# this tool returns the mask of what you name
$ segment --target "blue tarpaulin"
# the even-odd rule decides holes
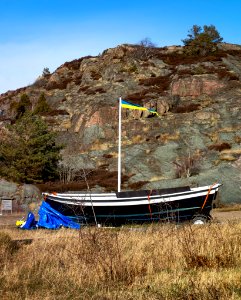
[[[59,212],[51,207],[49,204],[44,201],[43,201],[38,213],[39,215],[39,219],[36,223],[33,213],[29,213],[26,222],[19,228],[26,229],[40,228],[53,229],[58,229],[62,227],[77,229],[81,228],[79,223],[74,222],[69,218],[63,215]]]
[[[23,229],[32,229],[36,228],[36,226],[37,222],[36,222],[34,214],[31,212],[29,212],[27,216],[26,222],[23,223],[20,228]]]

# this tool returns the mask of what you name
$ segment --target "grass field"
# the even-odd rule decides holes
[[[95,228],[85,228],[78,231],[63,229],[56,231],[39,230],[31,231],[25,231],[4,228],[0,229],[0,291],[1,299],[129,299],[241,299],[241,222],[229,222],[224,224],[194,225],[185,225],[177,226],[169,224],[117,229]],[[29,245],[15,240],[24,239],[31,239]]]

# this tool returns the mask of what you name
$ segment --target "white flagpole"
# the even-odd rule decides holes
[[[121,104],[122,100],[120,96],[119,101],[119,130],[118,147],[118,192],[122,191],[121,190]]]

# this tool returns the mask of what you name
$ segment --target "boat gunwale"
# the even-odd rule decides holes
[[[182,193],[157,196],[156,195],[149,198],[147,197],[140,197],[120,199],[121,198],[109,199],[110,200],[84,199],[68,198],[53,196],[49,195],[47,198],[48,200],[57,202],[70,205],[96,206],[117,206],[115,207],[122,206],[133,206],[142,205],[168,203],[168,202],[179,201],[195,198],[207,195],[208,189],[200,191],[191,191],[188,193]],[[209,194],[212,195],[217,192],[217,188],[211,190]]]
[[[79,194],[57,193],[44,193],[42,194],[46,197],[50,197],[56,199],[69,199],[79,201],[83,200],[88,201],[121,201],[140,200],[152,199],[161,198],[165,198],[182,195],[196,194],[197,193],[207,191],[208,193],[209,189],[211,194],[212,194],[217,191],[218,191],[219,186],[221,186],[221,184],[217,184],[214,186],[207,186],[196,188],[192,188],[188,191],[175,193],[163,194],[152,195],[131,197],[131,196],[127,197],[117,198],[116,193],[102,194],[93,194],[89,193],[83,194]],[[114,195],[114,198],[108,199],[98,199],[96,198],[101,198],[110,197]],[[78,199],[76,198],[81,198],[83,197],[84,199]],[[87,197],[90,199],[86,199]]]

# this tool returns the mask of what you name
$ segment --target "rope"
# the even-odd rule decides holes
[[[201,210],[202,211],[205,206],[208,199],[210,193],[213,187],[214,186],[218,183],[215,182],[212,186],[211,185],[206,196],[203,204]]]
[[[150,214],[150,217],[152,221],[152,214],[150,202],[150,197],[152,194],[152,190],[150,190],[150,194],[148,196],[149,205],[148,206]]]

